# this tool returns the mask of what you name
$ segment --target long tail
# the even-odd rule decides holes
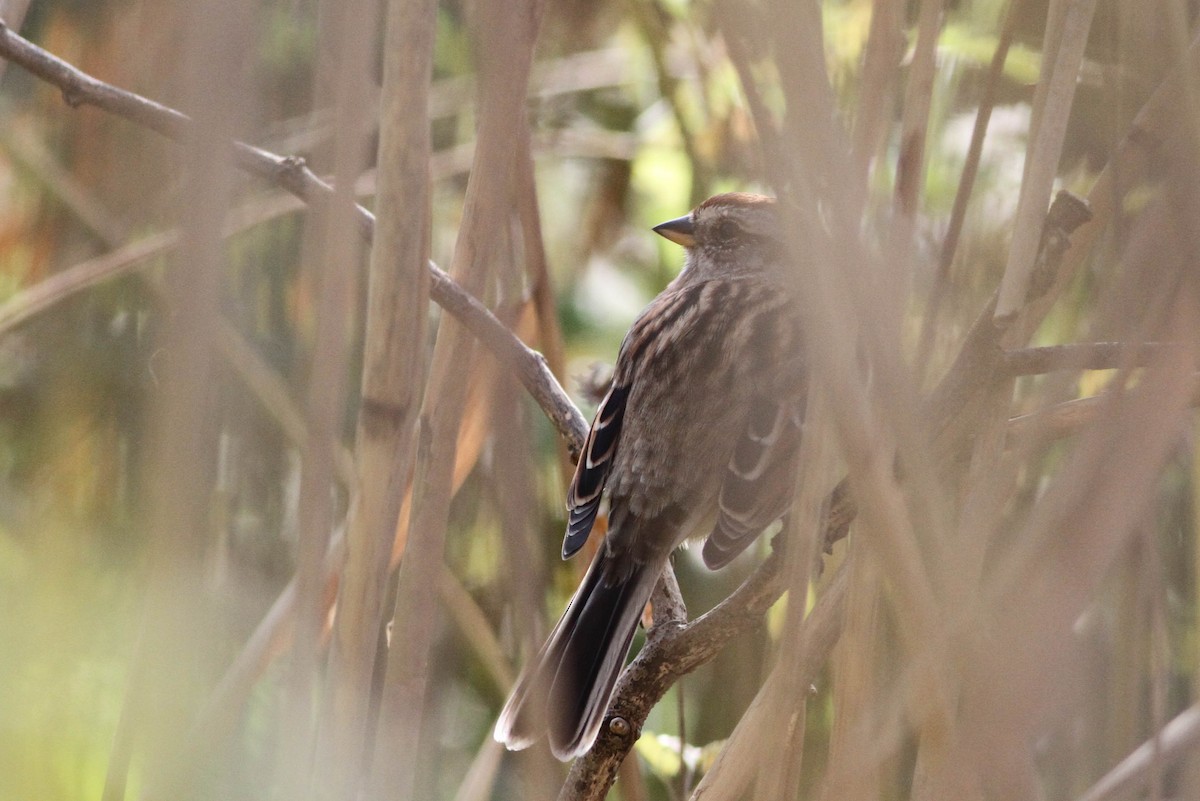
[[[643,611],[662,569],[654,565],[637,565],[630,574],[615,570],[602,546],[576,593],[542,649],[521,676],[500,715],[493,737],[513,750],[523,749],[535,741],[544,727],[548,731],[551,750],[559,760],[569,760],[587,751],[596,737]]]

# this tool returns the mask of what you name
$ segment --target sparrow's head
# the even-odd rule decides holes
[[[688,215],[662,223],[652,230],[687,249],[688,255],[685,269],[693,280],[760,273],[770,265],[780,263],[784,252],[776,200],[765,196],[745,193],[727,193],[714,196],[699,205]]]

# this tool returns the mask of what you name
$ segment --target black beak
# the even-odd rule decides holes
[[[688,215],[667,221],[656,226],[652,230],[665,238],[686,248],[691,248],[695,243],[695,228],[691,216]]]

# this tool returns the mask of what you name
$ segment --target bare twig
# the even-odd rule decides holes
[[[994,319],[994,296],[973,324],[952,365],[926,403],[927,418],[934,421],[935,433],[953,450],[962,442],[964,432],[975,430],[978,410],[971,412],[981,397],[989,394],[996,381],[1006,379],[1004,367],[1005,352],[1000,345],[1007,330],[996,326]],[[1073,269],[1073,262],[1063,260],[1069,251],[1056,245],[1067,242],[1071,235],[1091,218],[1077,214],[1079,200],[1068,194],[1060,191],[1041,225],[1044,234],[1042,240],[1044,251],[1039,259],[1045,273],[1055,277],[1052,281],[1057,288],[1062,284],[1061,273]],[[1076,244],[1068,253],[1075,255],[1083,248]],[[1051,244],[1055,245],[1053,253],[1048,249]]]
[[[1029,339],[1090,252],[1093,242],[1113,220],[1121,191],[1146,173],[1149,162],[1160,155],[1162,147],[1190,118],[1183,115],[1187,105],[1181,101],[1191,89],[1200,70],[1200,33],[1196,33],[1177,68],[1165,77],[1142,107],[1087,194],[1086,203],[1091,215],[1091,224],[1084,225],[1073,238],[1072,245],[1048,290],[1039,297],[1029,299],[1028,304],[1011,329],[1011,340],[1005,345],[1013,349]]]
[[[1038,347],[1009,351],[1003,355],[1005,371],[1012,376],[1038,375],[1063,370],[1106,370],[1128,365],[1143,365],[1159,357],[1164,350],[1177,349],[1182,346],[1169,343],[1145,343],[1134,345],[1117,342],[1100,342]]]
[[[1095,784],[1079,797],[1078,801],[1116,801],[1133,797],[1150,781],[1152,772],[1159,762],[1172,762],[1196,747],[1200,740],[1200,706],[1194,705],[1173,719],[1151,739],[1139,746]]]
[[[29,7],[31,0],[0,0],[0,13],[3,23],[9,26],[14,30],[20,30]],[[4,73],[8,64],[0,62],[0,78]]]
[[[1066,401],[1009,419],[1007,426],[1007,435],[1010,442],[1026,440],[1036,436],[1046,440],[1060,438],[1074,433],[1083,427],[1101,419],[1109,399],[1102,395],[1098,395]],[[1191,403],[1193,407],[1200,405],[1200,374],[1194,378],[1196,388],[1193,392]]]
[[[470,374],[461,367],[474,345],[471,332],[453,320],[444,320],[438,331],[421,416],[428,429],[428,448],[418,457],[413,494],[411,534],[398,573],[393,635],[403,646],[389,650],[380,714],[381,734],[373,767],[371,794],[377,798],[416,798],[427,794],[422,789],[430,773],[421,752],[438,610],[425,585],[442,566],[459,429],[466,404]],[[542,8],[542,0],[527,0],[519,6],[478,5],[480,46],[479,136],[464,203],[464,215],[454,250],[454,271],[471,295],[483,293],[499,254],[508,249],[506,222],[515,192],[515,154],[512,144],[523,128],[512,109],[521,107],[526,90]],[[389,31],[421,35],[421,47],[431,46],[435,5],[418,5],[394,2]],[[422,104],[411,99],[394,111],[401,115]],[[388,48],[403,48],[407,44],[397,38]],[[423,119],[416,124],[429,128]]]
[[[669,563],[652,595],[652,600],[653,617],[656,624],[660,623],[687,624],[687,611],[673,567]]]
[[[430,262],[431,281],[430,296],[457,318],[479,340],[486,343],[502,362],[514,369],[517,377],[541,407],[557,430],[565,437],[573,455],[577,455],[586,436],[588,426],[581,414],[564,392],[548,366],[545,357],[528,347],[518,339],[476,298],[462,291],[448,275]]]
[[[72,106],[88,104],[117,115],[176,140],[183,137],[191,121],[181,112],[98,80],[24,39],[0,22],[0,55],[62,90],[65,101]],[[481,342],[507,364],[515,355],[519,360],[517,376],[529,390],[528,380],[540,381],[536,376],[552,376],[540,363],[541,357],[522,344],[475,299],[466,295],[458,285],[442,273],[443,280],[432,274],[430,298],[455,316],[474,333],[487,332]],[[235,165],[307,201],[318,194],[330,196],[334,189],[309,170],[302,160],[277,155],[236,141],[232,146]],[[551,420],[576,451],[586,435],[587,425],[555,379],[551,385],[538,388],[535,398],[541,404],[543,400],[553,398]],[[361,206],[355,208],[357,224],[366,236],[374,234],[375,216]]]
[[[502,351],[507,346],[506,356],[502,356],[506,364],[521,365],[524,379],[540,387],[547,388],[552,398],[556,397],[554,391],[558,385],[547,383],[544,378],[545,366],[538,356],[516,343],[511,342],[511,335],[505,327],[486,313],[486,309],[473,298],[467,297],[468,305],[474,301],[482,311],[474,309],[467,313],[473,315],[471,319],[477,328],[471,328],[472,332],[487,331],[497,333],[495,328],[490,327],[493,321],[505,339],[505,346],[499,346]],[[976,367],[980,364],[986,365],[987,372],[994,374],[996,369],[1009,369],[1009,375],[1023,374],[1015,371],[1026,369],[1040,359],[1045,359],[1040,363],[1049,368],[1057,369],[1056,360],[1040,355],[1032,355],[1028,352],[1013,352],[1022,355],[1008,356],[1000,351],[995,340],[985,337],[988,350],[987,358],[974,365],[963,364],[958,366],[965,368]],[[578,413],[571,415],[569,408],[556,424],[564,432],[564,436],[570,437],[572,432],[581,432],[582,420],[578,418]],[[483,340],[493,347],[496,340],[485,336]],[[456,288],[451,280],[447,291],[453,292]],[[436,287],[437,281],[436,274],[433,281]],[[1098,356],[1096,361],[1088,364],[1100,363]],[[1013,365],[1013,359],[1020,364]],[[1065,356],[1061,359],[1069,361]],[[971,377],[967,375],[958,378]]]

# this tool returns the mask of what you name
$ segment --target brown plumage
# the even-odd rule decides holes
[[[639,316],[621,345],[611,387],[597,411],[567,497],[569,520],[562,550],[564,559],[577,552],[589,536],[603,496],[609,499],[609,531],[583,581],[543,648],[520,678],[496,725],[495,738],[514,750],[528,746],[545,728],[554,754],[565,761],[586,751],[595,739],[645,605],[672,551],[689,537],[707,535],[702,554],[708,568],[723,567],[791,506],[806,390],[803,350],[784,271],[793,269],[780,242],[780,219],[773,199],[736,192],[712,197],[686,216],[655,227],[655,231],[688,249],[684,271]]]

